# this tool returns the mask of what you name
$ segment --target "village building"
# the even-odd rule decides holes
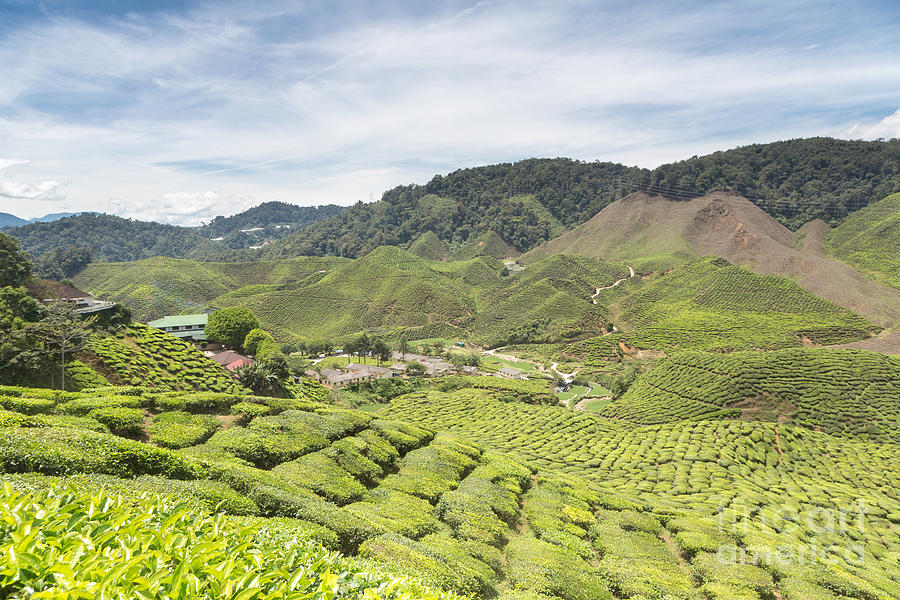
[[[75,312],[79,314],[90,314],[110,309],[116,305],[112,302],[94,300],[93,295],[61,282],[46,280],[37,280],[28,284],[28,289],[31,295],[45,304],[56,302],[67,302],[73,305]]]
[[[255,360],[251,358],[229,350],[211,356],[210,358],[215,362],[223,366],[230,371],[234,371],[239,368],[246,365],[254,364]]]
[[[192,314],[190,315],[183,315],[167,316],[149,322],[148,325],[162,330],[175,336],[181,338],[190,338],[198,341],[202,341],[206,340],[205,328],[208,321],[208,314]]]
[[[519,380],[525,380],[529,378],[526,373],[520,370],[513,368],[509,367],[505,367],[497,370],[497,376],[508,379]]]

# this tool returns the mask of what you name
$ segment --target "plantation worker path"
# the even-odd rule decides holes
[[[604,287],[598,287],[593,295],[591,296],[593,304],[597,304],[596,296],[597,296],[604,290],[613,288],[618,286],[629,279],[635,277],[636,273],[632,266],[627,265],[630,273],[628,277],[623,278],[616,281],[612,284]]]

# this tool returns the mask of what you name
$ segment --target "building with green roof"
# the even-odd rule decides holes
[[[184,338],[190,338],[196,340],[206,340],[205,328],[208,320],[208,314],[193,314],[189,315],[182,315],[166,316],[148,323],[148,325],[160,329],[177,337]]]

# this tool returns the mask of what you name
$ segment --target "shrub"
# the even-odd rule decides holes
[[[142,409],[119,406],[115,407],[98,408],[91,411],[87,416],[107,426],[111,432],[119,436],[136,438],[144,435],[144,428],[145,414]]]
[[[57,406],[56,409],[59,413],[63,414],[79,416],[86,416],[93,411],[97,409],[116,408],[126,408],[137,409],[147,404],[144,398],[133,396],[86,396],[74,399]]]
[[[296,486],[308,488],[326,499],[339,505],[343,505],[361,499],[366,492],[366,488],[323,452],[315,452],[289,462],[283,463],[272,469],[272,474]]]
[[[318,431],[308,428],[304,432],[296,431],[288,433],[270,430],[236,427],[218,431],[205,443],[210,446],[223,450],[248,461],[261,468],[269,468],[327,446],[329,441]],[[259,419],[250,424],[255,424]]]
[[[217,430],[221,427],[221,422],[215,415],[196,415],[186,412],[175,411],[158,414],[154,416],[149,428],[150,441],[158,445],[169,448],[182,448],[203,443]]]
[[[37,398],[17,396],[0,396],[0,408],[19,413],[31,415],[49,412],[56,406],[56,401],[48,398]]]
[[[243,401],[233,405],[230,410],[230,414],[238,416],[240,424],[245,425],[257,417],[264,416],[270,414],[273,410],[267,405]]]
[[[340,556],[308,543],[303,526],[290,522],[257,522],[211,515],[195,507],[159,498],[125,501],[101,494],[93,496],[80,495],[68,490],[20,493],[6,486],[0,491],[0,551],[13,561],[3,579],[3,594],[22,598],[35,592],[42,597],[95,597],[99,594],[119,598],[184,597],[201,598],[244,598],[328,597],[337,600],[374,596],[388,600],[413,597],[452,598],[445,593],[434,592],[410,581],[393,581],[383,575],[363,571]]]
[[[368,493],[362,501],[347,505],[344,509],[375,525],[384,530],[414,539],[418,539],[439,529],[439,522],[434,513],[434,509],[428,501],[394,490],[377,489]]]
[[[111,435],[76,429],[48,427],[44,428],[20,428],[0,430],[0,464],[4,472],[19,473],[31,471],[53,475],[61,475],[77,473],[103,473],[127,478],[145,474],[162,476],[175,479],[194,479],[202,476],[202,470],[196,463],[165,449]]]

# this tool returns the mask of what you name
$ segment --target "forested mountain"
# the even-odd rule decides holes
[[[589,163],[567,159],[534,159],[462,170],[434,178],[425,185],[400,186],[386,192],[378,203],[358,203],[338,216],[302,230],[265,250],[266,257],[333,254],[355,258],[382,244],[407,246],[429,230],[447,245],[458,245],[492,230],[519,251],[526,251],[555,236],[554,227],[570,228],[584,222],[612,202],[636,190],[655,192],[674,199],[691,198],[717,190],[732,191],[750,199],[791,230],[817,217],[833,225],[858,208],[900,189],[900,140],[870,142],[812,138],[741,147],[662,166],[651,171],[610,163]]]
[[[0,228],[5,227],[9,227],[26,224],[28,221],[9,213],[0,213]]]
[[[207,238],[223,238],[220,243],[227,248],[234,249],[248,248],[253,245],[259,244],[266,240],[277,239],[285,236],[293,231],[338,214],[344,208],[338,205],[308,206],[300,206],[283,202],[272,201],[260,204],[241,213],[229,217],[217,216],[209,223],[199,228],[200,233]]]
[[[91,248],[96,261],[128,261],[155,256],[181,257],[190,255],[200,249],[211,249],[214,245],[196,229],[128,219],[106,214],[84,214],[48,223],[35,223],[8,229],[6,233],[18,239],[22,247],[33,256],[39,257],[59,247],[75,246]]]
[[[646,170],[607,162],[584,162],[564,158],[533,159],[454,171],[422,185],[400,186],[385,192],[378,203],[359,203],[345,210],[337,206],[303,207],[272,201],[231,217],[218,217],[198,229],[132,221],[106,215],[81,215],[46,224],[34,224],[8,229],[32,255],[39,256],[57,247],[90,247],[96,260],[129,261],[157,255],[233,261],[311,255],[362,256],[378,246],[391,245],[407,248],[428,231],[435,235],[450,257],[471,255],[481,239],[492,239],[510,246],[512,253],[525,252],[584,222],[611,203],[635,191],[644,190],[677,200],[698,197],[715,190],[732,191],[747,198],[792,230],[817,217],[834,226],[856,210],[900,189],[900,140],[867,142],[812,138],[741,147]],[[274,241],[257,254],[239,251]]]
[[[198,227],[182,227],[122,218],[108,214],[86,213],[49,222],[37,222],[10,228],[5,233],[19,239],[21,246],[36,258],[60,248],[77,247],[90,249],[95,261],[132,261],[155,256],[205,258],[217,258],[223,260],[239,260],[240,256],[235,251],[282,237],[294,230],[335,215],[343,209],[339,206],[303,207],[280,202],[267,202],[239,214],[228,217],[218,216],[208,224]]]

